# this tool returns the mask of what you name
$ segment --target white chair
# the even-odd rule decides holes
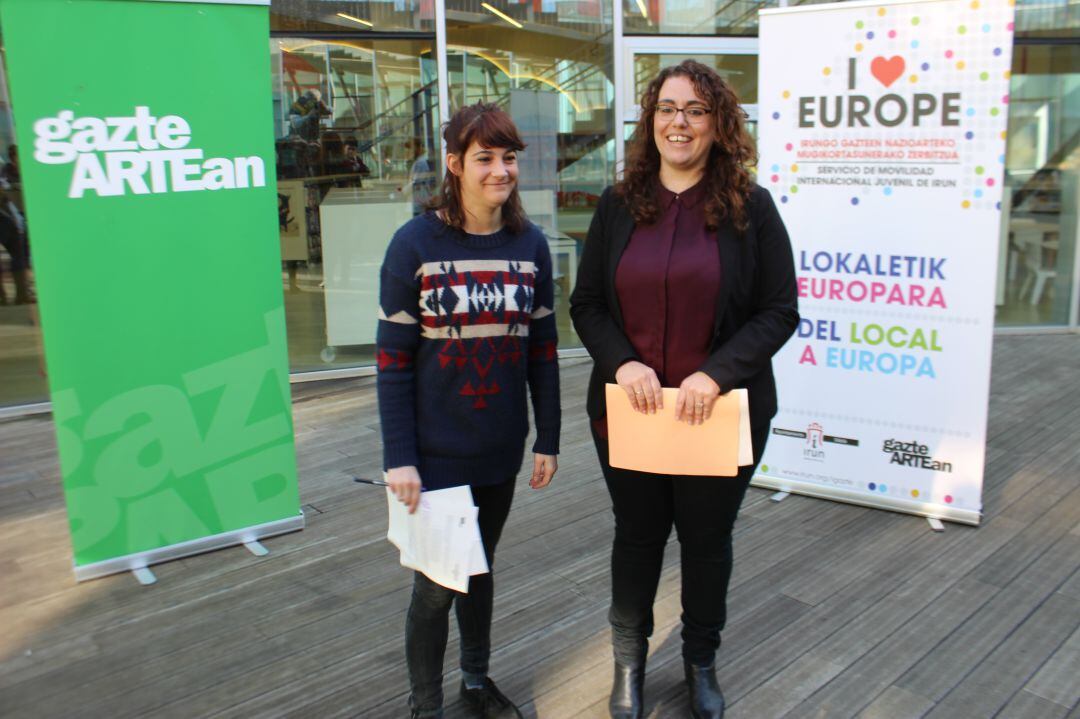
[[[1022,261],[1027,273],[1019,294],[1022,299],[1030,288],[1030,304],[1034,306],[1040,303],[1049,280],[1056,278],[1056,272],[1053,260],[1047,263],[1046,259],[1055,256],[1059,246],[1058,231],[1046,231],[1035,233],[1027,233],[1019,243],[1022,248]]]

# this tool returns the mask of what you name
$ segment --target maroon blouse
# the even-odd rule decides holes
[[[616,270],[616,290],[627,336],[642,362],[653,369],[663,387],[678,387],[686,377],[698,370],[708,356],[714,329],[715,310],[721,278],[721,268],[716,233],[706,228],[703,183],[699,183],[678,195],[662,187],[658,190],[663,214],[654,225],[635,228]],[[598,422],[595,427],[602,437],[606,437],[606,422]]]

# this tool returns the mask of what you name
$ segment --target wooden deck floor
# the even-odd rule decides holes
[[[784,717],[1026,717],[1042,719],[1080,715],[1080,336],[999,337],[995,344],[984,524],[977,529],[953,525],[936,535],[918,518],[796,496],[774,504],[762,490],[750,490],[736,529],[736,562],[719,672],[733,719]],[[367,379],[293,386],[305,531],[266,541],[272,554],[258,559],[239,547],[157,566],[158,584],[144,589],[126,574],[75,585],[70,566],[70,550],[50,419],[39,416],[0,424],[0,717],[405,716],[406,679],[401,638],[410,580],[384,539],[385,507],[379,491],[351,484],[348,473],[374,475],[380,467],[373,382]],[[522,482],[498,556],[493,676],[530,717],[604,717],[611,679],[606,609],[612,519],[580,404],[589,363],[579,360],[563,364],[565,422],[561,471],[550,489],[534,493]],[[650,717],[686,717],[679,659],[677,552],[671,547],[662,579],[646,691]],[[455,696],[456,670],[447,673],[448,700]],[[457,646],[453,637],[447,654],[453,667]]]

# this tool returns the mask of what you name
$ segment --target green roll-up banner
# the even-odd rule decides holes
[[[121,0],[0,0],[0,13],[15,120],[64,490],[69,514],[76,578],[85,579],[301,528],[290,403],[276,204],[270,86],[268,11],[266,3],[176,2]]]

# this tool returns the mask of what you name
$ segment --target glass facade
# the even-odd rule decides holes
[[[481,100],[501,105],[514,117],[529,148],[521,156],[521,194],[530,217],[546,232],[556,265],[558,321],[562,348],[580,346],[566,312],[582,244],[600,192],[616,177],[617,135],[629,132],[640,93],[659,69],[691,56],[711,64],[735,86],[756,130],[757,76],[757,10],[778,5],[777,0],[623,0],[620,6],[606,0],[272,0],[270,55],[278,194],[279,237],[291,367],[294,373],[372,366],[379,268],[389,237],[432,193],[441,175],[440,100],[452,110]],[[1075,286],[1080,191],[1080,4],[1018,1],[1011,92],[997,298],[998,327],[1067,327],[1076,325],[1080,294]],[[48,400],[28,239],[34,218],[25,218],[4,75],[0,71],[0,408]],[[445,10],[445,67],[438,62],[436,2]],[[615,38],[615,12],[621,13],[622,37]],[[688,42],[709,46],[700,52],[679,46]],[[617,92],[623,114],[616,118]],[[616,88],[617,62],[623,81]],[[448,92],[439,98],[440,78]]]
[[[359,32],[385,33],[416,32],[434,33],[434,0],[357,1],[353,0],[271,0],[271,30],[304,35],[314,33],[332,33],[351,34]]]
[[[1045,2],[1045,0],[1016,0],[1015,28],[1018,37],[1056,39],[1075,38],[1080,36],[1080,5],[1074,2]]]
[[[1070,321],[1077,242],[1077,210],[1080,199],[1080,45],[1033,45],[1020,43],[1014,49],[1009,102],[1010,108],[1006,156],[1005,193],[997,298],[999,326],[1064,325]]]
[[[758,27],[758,10],[777,6],[776,0],[761,1],[757,0],[623,0],[624,35],[702,35],[739,36],[756,35]]]
[[[526,211],[547,237],[555,265],[557,314],[561,348],[581,346],[569,321],[567,297],[573,288],[578,256],[600,194],[614,176],[614,97],[611,5],[600,0],[539,0],[527,3],[471,0],[447,0],[447,59],[450,111],[482,100],[500,105],[512,115],[528,148],[519,155],[519,188]]]
[[[0,159],[4,160],[0,172],[0,407],[45,402],[48,394],[44,364],[40,325],[34,295],[32,264],[29,246],[29,235],[22,198],[22,187],[5,71],[0,67]]]
[[[742,105],[756,105],[758,101],[758,64],[756,55],[715,54],[707,55],[635,53],[633,68],[634,97],[639,102],[648,84],[663,68],[677,64],[687,59],[695,59],[713,68],[734,89]]]
[[[392,233],[431,195],[435,181],[436,133],[438,126],[437,74],[430,39],[383,39],[375,37],[332,39],[288,35],[272,37],[270,45],[283,281],[291,368],[297,372],[370,364],[373,360],[379,266]]]

